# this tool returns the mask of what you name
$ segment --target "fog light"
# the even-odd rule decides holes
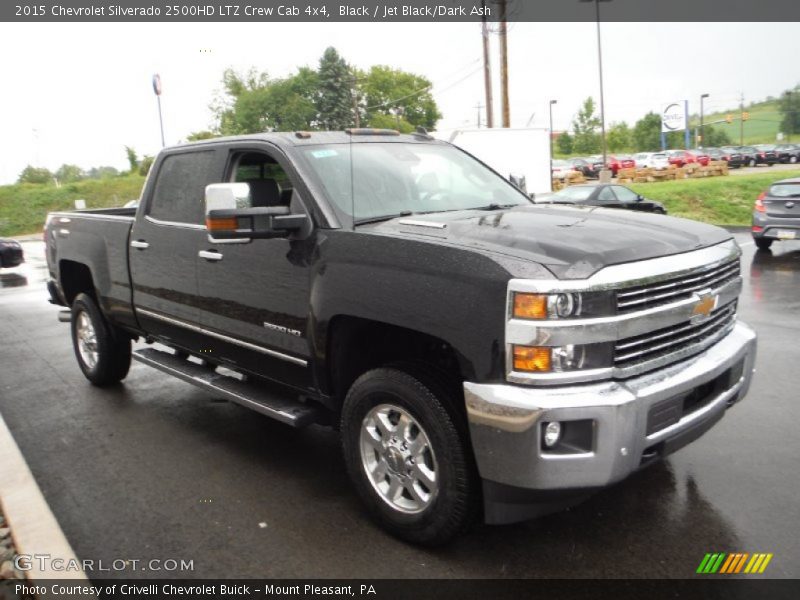
[[[551,448],[559,441],[561,434],[561,426],[559,422],[550,422],[544,425],[544,445],[549,448]]]

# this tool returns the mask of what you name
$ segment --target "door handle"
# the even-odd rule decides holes
[[[198,256],[207,260],[212,261],[218,261],[222,260],[223,256],[220,252],[216,251],[199,251]]]
[[[142,250],[145,249],[149,248],[149,243],[143,240],[133,240],[130,242],[130,246],[134,248]]]

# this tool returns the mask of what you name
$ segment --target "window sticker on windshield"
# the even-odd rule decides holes
[[[334,156],[338,154],[335,150],[331,149],[322,149],[318,150],[311,151],[312,156],[316,158],[324,158]]]

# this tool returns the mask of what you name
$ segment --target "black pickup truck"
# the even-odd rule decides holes
[[[52,302],[67,307],[77,362],[93,385],[115,384],[127,375],[131,358],[295,427],[317,424],[340,428],[345,462],[359,496],[383,527],[406,540],[427,544],[443,543],[461,531],[481,513],[489,523],[511,522],[550,512],[617,481],[699,437],[748,391],[755,358],[756,335],[735,316],[740,289],[740,249],[727,231],[688,220],[593,207],[537,205],[497,173],[458,148],[420,133],[407,136],[383,130],[350,130],[345,132],[275,133],[212,140],[165,149],[157,158],[136,208],[50,213],[45,230]]]

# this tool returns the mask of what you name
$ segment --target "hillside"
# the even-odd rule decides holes
[[[744,110],[750,114],[750,119],[744,122],[744,144],[775,143],[781,118],[777,100],[772,100],[755,103],[751,105],[746,105]],[[704,116],[704,123],[710,123],[725,119],[728,114],[732,115],[735,119],[731,125],[724,122],[715,124],[716,129],[726,132],[734,143],[738,145],[740,138],[740,123],[738,119],[740,111],[738,107],[733,107],[730,111],[712,113]],[[693,115],[691,120],[693,126],[699,124],[699,115]],[[792,137],[794,142],[800,141],[800,132]]]
[[[41,230],[47,213],[56,210],[69,210],[74,208],[74,200],[85,199],[87,208],[100,208],[121,206],[131,200],[139,197],[145,178],[136,174],[112,178],[85,180],[60,186],[39,184],[20,184],[0,186],[0,237],[33,233]]]

